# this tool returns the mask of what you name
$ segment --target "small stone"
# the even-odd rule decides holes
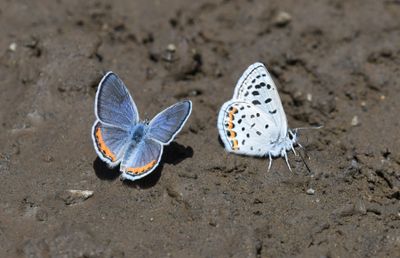
[[[312,94],[311,93],[307,93],[306,97],[307,101],[311,102],[312,100]]]
[[[351,121],[351,126],[355,126],[354,127],[359,125],[360,123],[358,117],[359,116],[354,116]]]
[[[168,44],[166,50],[170,52],[175,52],[176,50],[176,46],[173,44]]]
[[[292,18],[290,14],[286,12],[282,11],[276,15],[274,19],[274,23],[276,26],[283,27],[290,23]]]
[[[62,193],[59,196],[64,202],[67,205],[69,205],[83,202],[84,201],[93,196],[94,192],[93,191],[85,190],[67,190]]]
[[[366,206],[363,200],[362,199],[358,199],[360,200],[356,201],[355,206],[355,210],[359,213],[363,215],[367,214],[367,211]]]
[[[306,190],[306,193],[309,195],[314,195],[315,194],[315,190],[311,188],[310,188]]]
[[[9,50],[13,52],[15,52],[17,48],[17,44],[14,42],[9,45]]]

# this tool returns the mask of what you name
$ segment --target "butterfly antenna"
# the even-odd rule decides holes
[[[298,142],[296,144],[303,150],[307,158],[310,160],[311,158],[308,154],[308,152],[305,147]]]
[[[297,133],[298,130],[307,130],[316,129],[320,129],[324,127],[321,125],[319,126],[305,127],[294,128],[293,130]]]
[[[309,167],[304,158],[299,151],[299,156],[300,156],[302,160],[310,174],[312,174],[312,172]],[[305,150],[304,147],[303,149]],[[307,154],[306,155],[309,157]]]

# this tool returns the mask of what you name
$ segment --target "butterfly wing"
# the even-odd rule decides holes
[[[227,151],[240,154],[255,156],[264,156],[270,153],[273,156],[277,156],[275,154],[270,152],[275,150],[274,145],[279,137],[279,129],[275,124],[271,117],[258,107],[245,101],[239,100],[230,100],[223,105],[219,113],[218,120],[218,128],[221,139],[223,142]]]
[[[99,121],[100,121],[104,124],[115,126],[129,131],[129,129],[139,121],[139,115],[135,104],[126,87],[120,78],[112,72],[108,72],[102,79],[99,85],[96,96],[95,109],[95,113]]]
[[[156,140],[163,144],[169,144],[179,132],[182,128],[190,115],[192,109],[192,105],[191,101],[183,101],[173,105],[161,112],[152,119],[149,124],[148,137]]]
[[[252,104],[260,109],[272,119],[275,124],[279,129],[281,138],[285,137],[287,133],[287,120],[281,101],[277,88],[265,66],[261,63],[257,62],[249,66],[238,81],[235,88],[233,99],[243,100]]]
[[[153,140],[146,137],[136,145],[130,145],[127,149],[124,156],[120,169],[122,172],[121,179],[127,179],[133,181],[141,178],[147,175],[153,171],[158,165],[160,161],[162,154],[163,150],[163,146],[158,142]]]
[[[94,124],[92,128],[92,138],[95,150],[100,158],[102,160],[112,167],[116,166],[121,160],[123,156],[126,147],[126,143],[129,137],[129,133],[126,131],[118,127],[106,125],[97,120]]]

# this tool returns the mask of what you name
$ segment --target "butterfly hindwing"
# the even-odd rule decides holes
[[[115,74],[109,71],[103,78],[100,83],[98,89],[96,96],[95,113],[98,119],[103,123],[119,127],[128,130],[139,121],[139,115],[135,104],[122,80]]]
[[[163,144],[167,144],[171,142],[179,131],[180,131],[188,118],[190,114],[192,109],[192,105],[191,101],[183,101],[173,105],[161,112],[152,119],[149,124],[148,137],[156,140]]]
[[[102,160],[112,167],[116,166],[121,160],[123,156],[127,141],[129,136],[128,132],[118,127],[106,125],[97,120],[94,124],[92,128],[92,136],[94,147],[97,153],[101,160]]]
[[[218,119],[218,125],[219,133],[227,151],[247,155],[262,156],[266,155],[271,147],[272,142],[276,140],[279,136],[279,129],[269,115],[266,115],[261,109],[254,105],[245,101],[237,100],[230,100],[223,105],[220,111]]]
[[[261,63],[257,62],[249,66],[238,81],[235,88],[233,99],[244,100],[254,105],[263,111],[267,115],[271,117],[271,118],[279,129],[282,137],[286,136],[287,130],[287,120],[279,95],[277,88],[265,66]]]
[[[121,174],[122,179],[136,180],[141,178],[147,175],[153,171],[158,165],[160,161],[163,151],[163,147],[160,143],[148,138],[145,138],[136,145],[130,145],[126,150],[124,157],[122,161],[121,166],[122,176]]]

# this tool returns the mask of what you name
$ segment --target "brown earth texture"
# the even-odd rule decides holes
[[[21,1],[1,0],[0,8],[0,257],[399,257],[400,253],[400,2],[396,0],[323,0],[319,1],[293,0],[142,1],[57,0]],[[95,94],[101,77],[111,69],[124,80],[136,103],[143,119],[150,119],[157,113],[180,100],[189,99],[193,102],[193,111],[184,128],[171,144],[165,147],[161,163],[156,171],[141,180],[131,182],[119,181],[119,169],[110,169],[98,159],[91,140],[91,126],[95,120],[94,109]],[[257,158],[228,154],[219,141],[216,123],[218,112],[223,103],[231,98],[236,82],[247,66],[257,61],[264,62],[277,84],[290,128],[324,125],[320,130],[301,130],[299,140],[306,150],[296,149],[302,156],[289,155],[290,172],[282,158],[275,159],[268,173],[268,158]]]

